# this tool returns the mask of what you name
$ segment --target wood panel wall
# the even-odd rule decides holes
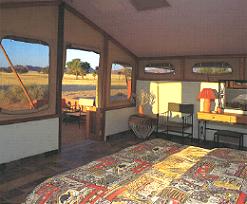
[[[139,58],[137,79],[141,80],[160,81],[201,81],[216,82],[219,80],[229,79],[230,80],[242,80],[247,79],[247,65],[246,58],[247,54],[245,55],[234,55],[220,56],[222,55],[214,56],[191,56],[173,57],[143,58]],[[209,76],[206,75],[193,73],[192,69],[193,65],[200,62],[227,62],[232,65],[233,71],[232,73],[219,75]],[[144,72],[145,65],[155,62],[164,63],[172,63],[175,67],[175,74],[153,74]]]

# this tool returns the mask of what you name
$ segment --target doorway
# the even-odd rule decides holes
[[[100,54],[95,52],[81,49],[73,48],[66,48],[66,60],[62,84],[62,106],[63,114],[62,137],[62,145],[71,145],[80,143],[87,138],[87,111],[91,111],[96,110],[97,105],[98,101],[97,91],[98,77],[98,73],[100,58]]]

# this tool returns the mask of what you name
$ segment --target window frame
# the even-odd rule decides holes
[[[144,74],[153,75],[160,75],[158,76],[167,75],[175,75],[176,73],[176,69],[174,65],[172,64],[174,63],[166,62],[151,62],[144,65]],[[147,72],[146,69],[148,65],[162,65],[165,64],[170,64],[172,67],[172,69],[168,69],[163,67],[158,67],[152,66],[159,69],[169,70],[173,70],[173,71],[165,73],[151,72]]]
[[[16,123],[25,122],[44,119],[55,118],[59,116],[56,112],[55,108],[51,108],[51,102],[52,98],[49,96],[51,96],[52,88],[52,75],[53,75],[49,70],[48,77],[48,100],[47,107],[28,111],[24,110],[18,111],[1,110],[0,113],[0,125],[3,124],[12,124]],[[6,39],[21,42],[34,44],[43,45],[48,47],[48,56],[49,58],[48,63],[49,69],[51,69],[52,63],[52,58],[51,60],[52,52],[51,44],[43,40],[32,38],[13,35],[3,35],[0,39],[0,43],[2,43],[2,40]],[[21,112],[19,113],[14,113],[16,112]]]
[[[216,62],[218,61],[213,62],[209,61],[210,62],[202,62],[196,63],[193,65],[192,66],[192,73],[197,75],[208,76],[206,77],[215,76],[219,76],[232,75],[233,73],[233,67],[230,63],[226,62]],[[211,64],[209,63],[215,64],[213,63],[218,64],[226,64],[231,65],[227,68],[229,69],[230,67],[231,71],[232,72],[220,73],[202,73],[194,72],[195,65],[204,64]],[[209,67],[206,68],[213,69],[219,69],[224,67],[215,68],[213,67],[209,68],[211,67]],[[202,67],[200,68],[204,68],[206,67]]]

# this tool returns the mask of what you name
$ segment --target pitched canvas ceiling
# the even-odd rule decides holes
[[[163,7],[150,10],[139,11],[132,4],[134,0],[64,0],[69,4],[88,18],[112,36],[139,57],[166,56],[197,55],[232,54],[240,54],[247,53],[247,0],[166,0],[170,6]],[[146,2],[157,1],[161,2],[163,0],[141,0]],[[2,2],[7,0],[0,0]]]
[[[234,54],[247,53],[247,0],[167,0],[170,6],[151,10],[137,11],[131,3],[131,0],[65,0],[71,5],[87,17],[92,21],[111,35],[139,57],[179,55],[197,55],[220,54]]]

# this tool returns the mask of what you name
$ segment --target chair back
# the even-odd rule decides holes
[[[194,105],[192,104],[188,104],[172,103],[168,103],[168,111],[173,112],[179,112],[189,114],[193,114],[194,112]]]
[[[79,105],[81,108],[82,112],[92,111],[96,111],[95,100],[94,98],[80,98],[79,101]]]

